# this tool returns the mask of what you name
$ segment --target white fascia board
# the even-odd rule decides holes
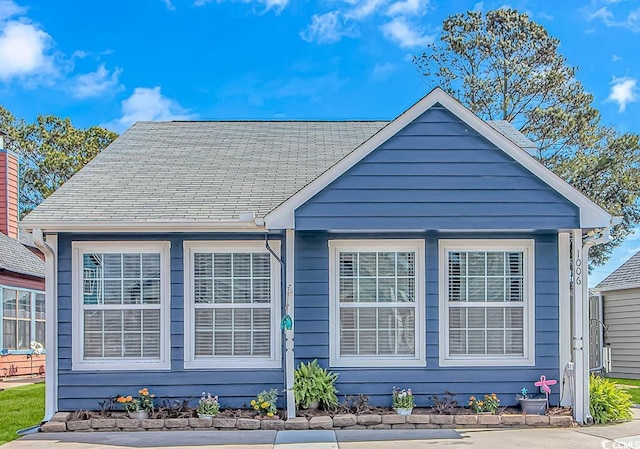
[[[150,232],[256,232],[264,233],[267,229],[263,226],[258,226],[255,222],[233,221],[179,221],[113,222],[98,221],[94,222],[73,222],[69,221],[59,222],[35,222],[23,221],[18,224],[21,229],[29,231],[35,228],[41,229],[45,233],[70,232],[88,233],[105,232],[129,232],[133,233]]]
[[[319,192],[369,154],[412,122],[423,113],[437,103],[439,103],[485,138],[502,150],[536,176],[580,209],[580,228],[601,228],[610,226],[612,217],[602,208],[543,165],[514,143],[440,88],[436,88],[325,172],[265,216],[265,225],[271,229],[295,228],[295,210]]]

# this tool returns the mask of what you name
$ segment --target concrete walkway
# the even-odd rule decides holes
[[[419,449],[439,447],[451,448],[508,449],[518,448],[531,449],[583,449],[587,448],[640,449],[640,409],[635,409],[634,420],[624,424],[563,429],[540,428],[502,429],[379,430],[295,431],[208,431],[142,432],[40,433],[27,436],[2,446],[1,449],[106,449],[129,448],[196,449],[212,448],[217,449]]]
[[[38,383],[42,383],[46,380],[42,377],[19,377],[15,378],[4,378],[0,379],[0,392],[7,389],[21,387],[27,385]]]

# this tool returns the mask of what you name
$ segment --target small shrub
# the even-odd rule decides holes
[[[321,367],[315,359],[307,364],[301,362],[294,372],[294,382],[293,389],[295,396],[296,404],[303,408],[308,408],[312,402],[317,401],[326,409],[336,406],[338,402],[336,394],[338,390],[335,388],[334,384],[339,375]]]
[[[438,415],[452,414],[455,408],[458,404],[456,400],[454,400],[455,394],[446,390],[441,400],[438,395],[434,395],[430,396],[430,400],[431,400],[433,404],[432,408]]]
[[[632,419],[631,408],[632,406],[631,397],[628,393],[618,388],[614,382],[608,379],[592,375],[590,381],[589,389],[590,391],[590,412],[596,424],[604,424],[612,422],[619,422],[628,421]]]
[[[348,414],[352,413],[357,415],[364,414],[370,412],[371,408],[368,403],[369,400],[368,395],[360,394],[356,396],[352,395],[348,395],[344,396],[344,401],[337,406],[333,410],[335,414]]]

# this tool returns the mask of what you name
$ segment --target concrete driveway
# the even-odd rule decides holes
[[[130,448],[195,449],[205,448],[224,449],[417,449],[434,447],[496,449],[506,448],[545,449],[565,448],[570,449],[600,448],[609,449],[640,449],[640,410],[636,409],[634,421],[618,425],[585,427],[569,429],[532,428],[510,429],[374,430],[302,431],[253,431],[125,432],[109,432],[46,434],[41,433],[27,436],[2,446],[2,449],[107,449]]]

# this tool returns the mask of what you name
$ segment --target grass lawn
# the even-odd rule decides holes
[[[620,385],[634,387],[639,387],[637,388],[628,388],[627,391],[632,397],[632,402],[636,404],[640,404],[640,380],[632,379],[608,378],[617,384]]]
[[[8,389],[0,392],[0,409],[2,416],[0,420],[0,445],[18,438],[16,431],[28,427],[39,424],[44,416],[45,396],[45,383],[39,383],[21,387]]]

